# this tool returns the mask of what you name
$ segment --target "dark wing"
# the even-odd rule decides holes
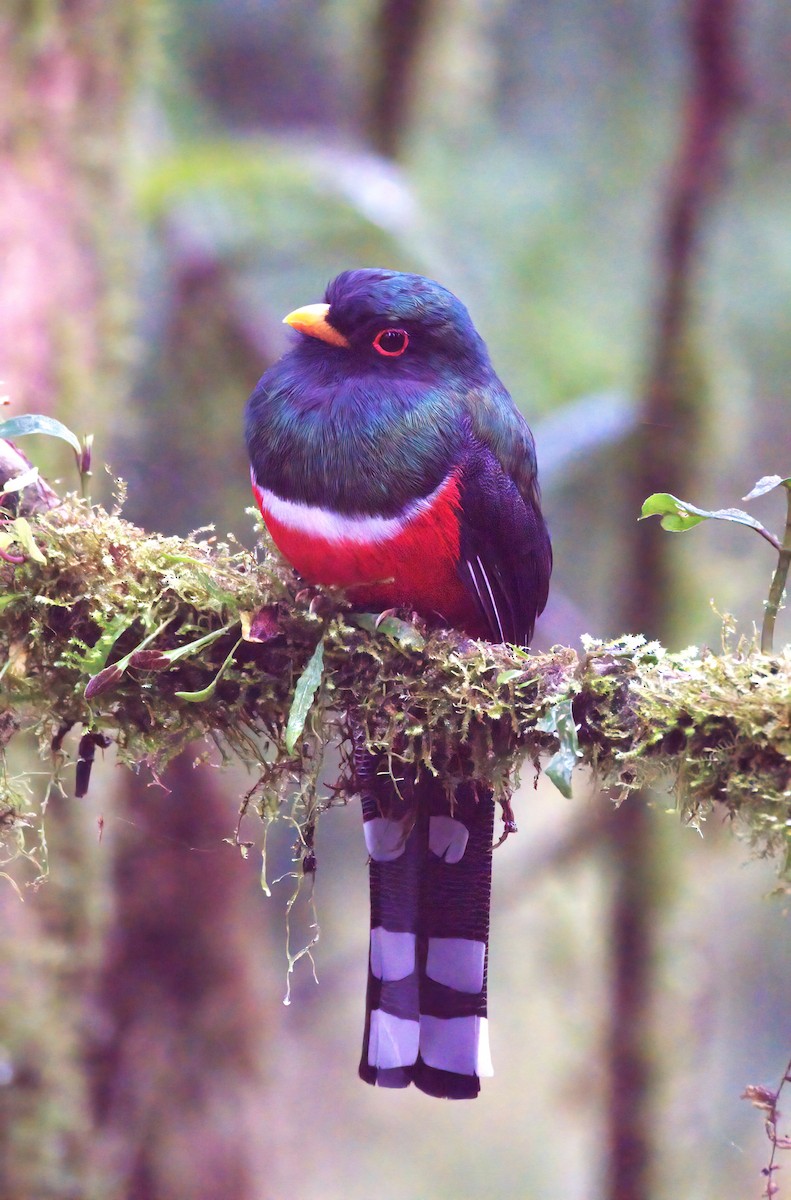
[[[474,441],[465,462],[460,481],[461,526],[459,576],[470,592],[491,634],[492,640],[527,645],[532,635],[536,619],[546,604],[552,561],[552,553],[548,532],[541,513],[537,486],[520,489],[492,451],[480,442]]]

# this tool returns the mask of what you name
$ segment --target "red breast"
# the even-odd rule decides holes
[[[487,635],[470,595],[457,576],[460,542],[458,473],[451,473],[431,496],[410,505],[395,518],[348,517],[313,506],[284,501],[261,488],[253,480],[253,490],[269,532],[281,552],[308,583],[343,586],[355,604],[377,610],[393,607],[411,608],[425,616],[466,631],[470,636],[483,637]]]

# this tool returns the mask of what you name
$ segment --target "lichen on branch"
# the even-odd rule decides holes
[[[69,730],[114,741],[122,761],[159,768],[190,743],[201,739],[227,759],[238,758],[257,771],[255,797],[263,814],[273,815],[288,794],[313,802],[322,748],[332,740],[341,742],[341,778],[333,795],[351,795],[354,785],[347,750],[352,729],[361,730],[369,747],[387,752],[393,762],[410,761],[441,769],[449,780],[468,770],[507,799],[522,764],[563,751],[588,766],[617,801],[645,782],[673,787],[682,819],[700,823],[716,804],[736,818],[760,853],[782,853],[785,874],[791,872],[791,647],[769,657],[737,645],[716,654],[701,648],[673,654],[634,635],[607,642],[585,638],[580,652],[563,646],[535,656],[517,648],[474,641],[412,621],[353,613],[340,595],[307,589],[265,542],[255,552],[199,534],[185,539],[148,534],[113,513],[71,497],[28,518],[38,555],[0,565],[0,743],[30,729],[64,780]],[[576,744],[565,741],[557,714],[566,705],[576,727]],[[4,823],[13,828],[17,791],[9,786]]]

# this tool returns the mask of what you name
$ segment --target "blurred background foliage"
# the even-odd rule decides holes
[[[557,561],[553,593],[536,645],[621,633],[634,569],[633,449],[663,435],[640,422],[667,251],[660,233],[689,106],[692,18],[704,0],[291,0],[47,0],[0,14],[3,111],[0,183],[0,356],[12,412],[47,411],[96,435],[97,455],[130,484],[126,515],[150,528],[183,533],[209,523],[251,542],[248,475],[240,434],[241,406],[261,372],[285,345],[281,315],[321,296],[330,277],[352,265],[382,265],[436,276],[466,301],[500,371],[534,428]],[[764,899],[774,877],[711,819],[702,837],[677,825],[670,795],[658,797],[631,872],[650,927],[636,950],[651,966],[639,1028],[643,1073],[620,1098],[646,1117],[631,1184],[613,1168],[612,1089],[628,1086],[612,1062],[613,907],[625,864],[606,833],[615,819],[585,778],[571,804],[528,777],[515,801],[520,831],[496,856],[490,993],[496,1075],[473,1105],[443,1105],[418,1094],[373,1092],[356,1080],[367,950],[367,876],[356,812],[340,809],[323,818],[319,836],[320,988],[300,962],[291,1007],[283,1008],[285,883],[264,899],[256,851],[243,863],[221,839],[232,832],[244,778],[181,761],[160,788],[147,772],[121,776],[107,755],[86,802],[50,797],[50,881],[20,904],[9,887],[0,892],[5,962],[0,1020],[0,1190],[11,1199],[256,1200],[425,1196],[727,1200],[760,1195],[767,1150],[760,1117],[738,1098],[747,1082],[778,1082],[791,1048],[789,927],[783,901]],[[684,330],[687,380],[701,421],[685,497],[704,508],[736,504],[762,474],[791,472],[787,337],[791,207],[791,10],[779,0],[730,1],[740,82],[739,110],[727,126],[725,169],[704,213]],[[723,611],[750,637],[773,567],[766,545],[737,528],[707,526],[680,540],[663,534],[676,576],[662,635],[672,646],[720,642]],[[291,832],[285,826],[270,837],[270,874],[289,869]],[[52,476],[66,470],[57,450],[38,446],[33,455]],[[771,496],[754,505],[765,524],[781,524]],[[109,500],[112,481],[96,470],[95,497]]]

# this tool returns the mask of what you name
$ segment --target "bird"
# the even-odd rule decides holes
[[[499,378],[466,306],[448,289],[424,276],[379,268],[344,270],[327,286],[323,301],[294,309],[283,320],[294,332],[291,348],[263,375],[246,404],[245,433],[254,495],[274,544],[307,584],[341,586],[354,608],[381,613],[400,609],[470,638],[527,646],[546,602],[552,565],[551,542],[541,509],[534,440],[530,428]],[[353,759],[370,871],[371,915],[365,1025],[359,1075],[368,1083],[394,1089],[412,1085],[434,1097],[465,1100],[479,1095],[481,1078],[492,1074],[487,1015],[487,981],[494,805],[492,789],[456,775],[451,785],[438,771],[405,767],[395,782],[385,758],[366,749],[362,735],[355,740]]]

